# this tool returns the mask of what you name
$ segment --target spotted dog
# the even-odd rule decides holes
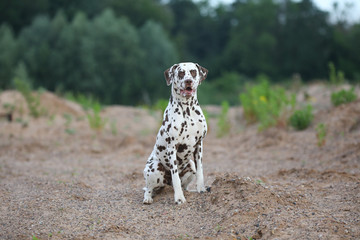
[[[170,100],[164,113],[162,125],[159,130],[154,148],[148,160],[144,171],[144,175],[146,186],[144,189],[144,204],[151,204],[153,201],[153,196],[155,191],[162,188],[167,184],[173,186],[175,202],[179,204],[186,202],[182,188],[187,190],[188,186],[196,175],[197,192],[205,192],[202,162],[203,146],[203,140],[207,131],[207,126],[206,121],[197,99],[197,88],[207,76],[208,70],[195,63],[186,62],[184,63],[175,64],[164,72],[165,78],[168,86],[172,84]]]

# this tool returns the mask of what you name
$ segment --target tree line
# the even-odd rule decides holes
[[[211,6],[208,1],[174,0],[102,0],[34,0],[30,2],[18,0],[0,0],[0,89],[11,88],[13,79],[19,69],[25,68],[33,87],[43,87],[51,91],[82,93],[91,94],[107,104],[151,104],[159,98],[168,96],[168,90],[163,78],[163,71],[177,61],[194,61],[209,69],[210,73],[202,95],[206,102],[215,103],[231,96],[230,103],[234,103],[243,84],[261,73],[266,75],[275,82],[289,79],[295,74],[305,81],[319,78],[323,79],[328,77],[328,66],[330,62],[343,71],[347,79],[355,81],[360,80],[360,23],[349,23],[340,18],[335,22],[329,21],[329,13],[319,10],[311,0],[294,1],[288,0],[238,0],[228,5]]]

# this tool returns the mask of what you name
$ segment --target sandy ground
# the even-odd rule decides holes
[[[187,203],[180,205],[174,204],[172,187],[167,187],[155,197],[153,205],[142,205],[144,183],[142,172],[148,156],[152,149],[161,119],[160,113],[144,109],[119,106],[112,106],[105,108],[101,115],[109,120],[103,132],[97,133],[91,129],[81,107],[48,93],[41,95],[41,102],[47,110],[48,116],[34,119],[29,116],[24,99],[16,92],[4,92],[0,94],[0,167],[0,239],[68,239],[262,239],[360,239],[360,101],[337,107],[332,107],[329,99],[330,91],[327,87],[318,84],[298,91],[300,102],[305,91],[310,95],[316,110],[315,120],[310,128],[300,132],[287,128],[275,128],[259,133],[256,126],[247,126],[242,117],[242,108],[232,108],[229,113],[231,124],[231,134],[217,139],[216,115],[221,111],[218,107],[208,106],[204,107],[210,114],[210,132],[205,140],[204,161],[205,184],[210,187],[210,192],[201,194],[192,192],[185,192]],[[325,123],[328,129],[325,146],[318,148],[315,127],[320,122]],[[8,122],[4,114],[10,107],[14,107],[13,122]]]

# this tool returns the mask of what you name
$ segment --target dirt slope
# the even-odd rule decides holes
[[[299,132],[289,129],[271,129],[258,134],[256,126],[245,126],[241,108],[232,108],[229,114],[232,126],[231,134],[222,138],[216,138],[216,118],[210,118],[210,132],[205,140],[204,159],[205,184],[210,187],[210,192],[201,194],[190,192],[184,193],[188,203],[178,206],[173,203],[173,189],[168,187],[155,197],[153,205],[142,205],[144,180],[141,172],[152,149],[161,118],[160,113],[144,109],[118,106],[107,107],[101,114],[109,121],[102,133],[97,133],[90,128],[84,111],[77,105],[46,92],[46,105],[49,115],[38,119],[31,118],[20,95],[15,92],[3,92],[0,96],[0,113],[5,113],[10,109],[3,106],[7,103],[15,105],[13,122],[8,122],[6,117],[0,119],[0,239],[32,239],[33,235],[40,239],[250,239],[355,239],[360,239],[360,101],[333,108],[329,102],[329,89],[321,85],[315,85],[303,90],[315,99],[316,114],[315,121],[309,129]],[[329,128],[324,147],[318,147],[315,127],[322,121]],[[218,107],[207,106],[207,111],[214,117],[219,111]]]

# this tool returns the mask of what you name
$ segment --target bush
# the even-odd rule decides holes
[[[355,90],[356,89],[352,88],[349,90],[344,90],[344,89],[337,92],[332,93],[331,96],[331,101],[334,106],[336,106],[354,101],[357,99],[357,95],[355,94]]]
[[[290,96],[286,94],[285,89],[279,87],[275,88],[270,86],[269,82],[266,77],[262,76],[260,79],[260,83],[251,87],[244,93],[240,94],[240,100],[244,110],[244,114],[246,119],[248,123],[260,122],[259,130],[263,130],[269,127],[282,124],[286,124],[286,121],[284,121],[284,117],[288,111],[290,111],[294,108],[295,104],[295,95]]]
[[[302,109],[298,110],[293,113],[289,119],[289,124],[297,130],[303,130],[307,128],[311,123],[314,117],[314,116],[312,112],[313,109],[311,105],[308,105]]]

